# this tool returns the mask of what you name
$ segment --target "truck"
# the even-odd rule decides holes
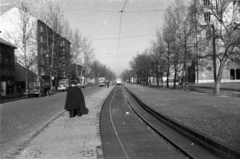
[[[29,97],[32,96],[38,96],[40,97],[44,95],[49,95],[50,91],[51,88],[50,83],[42,83],[42,84],[39,82],[29,82],[29,86],[27,91],[26,89],[25,95]]]
[[[98,85],[99,87],[104,86],[106,85],[106,81],[105,77],[99,77],[98,80]]]
[[[70,79],[64,78],[66,79],[61,79],[59,82],[59,84],[57,90],[60,91],[67,91],[69,86],[70,86],[71,82],[70,84]]]

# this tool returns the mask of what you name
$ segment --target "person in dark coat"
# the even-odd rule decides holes
[[[65,104],[65,108],[68,112],[69,110],[70,116],[71,118],[76,116],[77,114],[79,117],[83,114],[88,114],[88,109],[86,108],[85,101],[83,94],[80,88],[78,87],[76,82],[74,81],[72,81],[71,84],[72,85],[68,87],[67,95]]]

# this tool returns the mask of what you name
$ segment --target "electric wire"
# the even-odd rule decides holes
[[[122,10],[120,11],[124,11],[125,5],[126,7],[127,0],[126,0]]]
[[[102,13],[100,12],[107,13],[118,13],[121,11],[117,11],[105,10],[86,10],[72,9],[63,9],[66,10],[72,11],[87,12],[98,12]],[[141,12],[151,12],[166,11],[164,9],[160,9],[158,10],[139,10],[133,11],[135,10],[122,11],[126,13]]]
[[[120,12],[118,11],[103,10],[87,10],[83,9],[85,10],[73,9],[63,9],[66,10],[73,11],[86,12],[98,12],[109,13],[107,12],[112,13],[110,12],[115,13]]]
[[[120,37],[120,38],[120,39],[129,38],[135,38],[140,37],[151,36],[155,36],[158,34],[148,34],[144,35],[140,35],[130,36]],[[102,38],[96,39],[92,39],[93,41],[98,40],[107,40],[118,39],[119,37],[111,37],[113,38]]]
[[[127,1],[128,0],[126,0],[122,9],[120,12],[121,13],[120,20],[119,32],[118,41],[117,51],[117,55],[118,55],[119,47],[120,40],[121,28],[122,18],[122,14],[126,5]]]
[[[120,22],[119,31],[118,39],[117,52],[117,56],[118,54],[119,48],[120,38],[121,30],[122,16],[122,10],[121,12]]]

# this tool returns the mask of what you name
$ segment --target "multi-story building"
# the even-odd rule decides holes
[[[0,80],[1,86],[0,91],[2,96],[7,96],[5,95],[14,93],[15,75],[15,62],[14,55],[15,49],[18,49],[14,45],[8,42],[1,38],[0,39]]]
[[[0,15],[0,30],[1,32],[0,37],[22,48],[17,50],[16,51],[16,61],[25,69],[27,68],[38,76],[37,80],[43,79],[47,82],[49,82],[51,78],[54,80],[60,78],[64,78],[68,62],[68,58],[70,55],[70,43],[67,39],[56,33],[53,29],[37,18],[29,13],[26,8],[23,9],[15,7]],[[25,26],[27,36],[30,36],[26,44],[26,51],[24,52],[22,51],[24,46],[21,42],[23,35],[21,31]],[[24,79],[25,74],[17,74],[24,77],[19,77],[16,79]],[[27,78],[31,80],[35,80],[35,78]],[[52,78],[50,75],[50,70],[51,72]],[[33,76],[31,73],[29,76]]]
[[[202,15],[201,24],[208,29],[203,30],[202,35],[201,33],[201,38],[206,37],[210,42],[208,48],[208,53],[212,52],[212,57],[203,58],[194,63],[190,68],[189,73],[193,80],[195,79],[195,83],[214,82],[214,74],[218,74],[218,69],[220,65],[220,62],[217,57],[214,59],[214,42],[215,44],[215,50],[216,56],[221,55],[224,49],[223,46],[223,42],[215,37],[214,34],[217,33],[225,34],[225,30],[224,27],[231,27],[232,23],[240,24],[239,2],[238,0],[234,1],[225,1],[224,3],[218,4],[221,8],[221,13],[222,23],[219,22],[213,14],[214,8],[217,4],[215,3],[220,3],[220,1],[206,0],[195,0],[199,3],[204,11],[204,15]],[[222,78],[221,82],[240,82],[240,67],[239,63],[238,63],[233,60],[228,59],[225,64],[223,71]],[[236,13],[236,18],[233,18],[236,10],[238,10],[237,15]],[[195,69],[195,78],[192,77],[194,76],[193,69]],[[215,42],[211,39],[216,38]],[[202,67],[199,66],[201,62]],[[220,11],[219,14],[220,16]]]
[[[49,71],[54,70],[52,78],[56,81],[61,78],[66,78],[66,73],[68,65],[70,62],[70,57],[69,59],[70,53],[70,47],[71,43],[65,38],[56,33],[48,26],[43,22],[41,20],[37,20],[37,37],[38,49],[37,47],[38,53],[38,61],[39,65],[38,70],[39,74],[45,81],[49,81],[50,80]]]

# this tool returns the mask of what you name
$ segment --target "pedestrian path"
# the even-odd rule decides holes
[[[85,97],[86,106],[89,110],[89,113],[80,117],[69,118],[68,112],[63,113],[62,115],[51,123],[38,135],[33,139],[25,149],[21,151],[20,155],[16,156],[16,159],[72,159],[103,159],[104,157],[103,153],[99,127],[99,120],[101,108],[104,101],[114,87],[111,87],[102,89],[91,96]]]

